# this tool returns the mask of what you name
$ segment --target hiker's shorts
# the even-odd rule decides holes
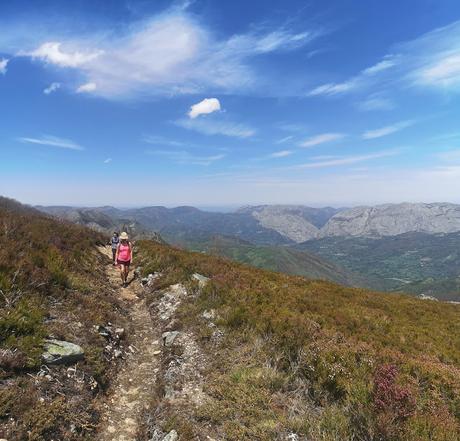
[[[131,261],[123,261],[118,259],[117,262],[118,265],[130,266]]]

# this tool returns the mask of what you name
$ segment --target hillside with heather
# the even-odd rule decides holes
[[[97,397],[110,384],[112,354],[105,338],[97,332],[96,327],[114,323],[120,326],[128,325],[122,305],[107,282],[104,271],[104,261],[95,248],[106,241],[104,237],[86,228],[56,221],[34,210],[7,199],[0,197],[0,437],[10,440],[73,440],[92,439],[99,417]],[[84,351],[84,359],[69,365],[44,364],[45,345],[51,340],[65,341],[76,345]]]
[[[460,437],[459,401],[460,391],[460,310],[458,305],[417,299],[406,295],[381,293],[259,269],[215,256],[191,252],[148,240],[136,241],[134,258],[140,278],[131,276],[129,286],[121,289],[116,268],[110,264],[104,236],[85,228],[53,219],[9,200],[1,199],[0,264],[1,288],[0,343],[0,435],[9,440],[143,440],[272,440],[327,441],[349,440],[384,441],[454,441]],[[50,341],[68,342],[79,346],[81,352],[56,364],[45,355]]]

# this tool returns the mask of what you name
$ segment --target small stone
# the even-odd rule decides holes
[[[214,319],[216,314],[214,310],[210,310],[210,311],[205,310],[202,314],[202,317],[207,320],[211,320]]]
[[[118,338],[121,339],[125,336],[125,329],[123,328],[116,328],[115,331],[114,331]]]
[[[163,439],[162,441],[174,441],[178,440],[178,435],[176,431],[175,430],[171,430]]]
[[[163,341],[163,345],[167,347],[169,347],[173,345],[175,340],[180,333],[177,331],[172,331],[170,332],[164,332],[162,335]]]
[[[121,358],[122,356],[122,351],[118,349],[117,348],[114,352],[114,354],[113,354],[115,358]]]
[[[157,355],[161,354],[161,351],[159,350],[156,351],[155,352],[154,350],[153,355]]]
[[[192,276],[192,278],[198,281],[200,287],[204,287],[210,279],[209,278],[198,273],[194,273]]]

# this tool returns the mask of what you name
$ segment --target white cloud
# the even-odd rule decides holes
[[[379,62],[374,65],[363,70],[362,73],[364,75],[373,75],[388,69],[396,65],[396,60],[390,56],[386,56],[383,60]]]
[[[9,62],[9,59],[3,58],[1,58],[0,61],[0,74],[6,74],[7,70],[7,66]]]
[[[183,8],[171,8],[170,10],[138,23],[133,23],[122,35],[109,32],[96,35],[83,35],[64,40],[47,41],[34,50],[19,52],[23,56],[27,56],[62,67],[75,68],[85,82],[97,84],[97,94],[108,97],[140,96],[166,94],[202,93],[207,90],[242,93],[252,87],[259,87],[263,82],[259,81],[264,72],[256,72],[252,59],[265,54],[293,50],[305,45],[319,34],[312,32],[293,32],[284,28],[267,31],[255,31],[234,35],[224,40],[217,39],[216,35]]]
[[[108,164],[108,163],[112,162],[112,158],[108,158],[103,161],[104,164]]]
[[[289,135],[289,136],[284,137],[280,139],[277,142],[276,140],[276,144],[282,144],[287,142],[293,139],[294,137],[293,135]]]
[[[328,95],[334,95],[342,93],[347,92],[355,88],[357,83],[353,80],[342,83],[329,83],[321,85],[315,88],[309,92],[309,96]]]
[[[221,107],[219,100],[215,98],[205,98],[200,102],[191,106],[190,110],[188,113],[189,117],[193,119],[201,115],[205,114],[209,114],[216,111],[220,111]]]
[[[407,120],[377,129],[367,131],[362,134],[362,139],[373,139],[382,137],[397,132],[406,128],[414,124],[416,122],[412,120]]]
[[[190,143],[185,143],[181,141],[171,140],[166,138],[162,136],[154,135],[146,135],[141,138],[143,142],[155,145],[165,145],[169,146],[178,147],[189,145],[190,147]]]
[[[297,166],[297,168],[320,168],[333,167],[353,164],[386,157],[393,156],[399,154],[399,150],[384,150],[382,151],[365,155],[357,155],[324,160],[315,162],[311,162],[307,163]]]
[[[57,82],[53,82],[46,88],[43,91],[44,94],[48,94],[47,95],[52,93],[59,89],[61,87],[61,83]]]
[[[76,89],[76,92],[79,93],[88,93],[96,91],[97,87],[96,83],[90,82],[88,83],[83,84]]]
[[[206,119],[201,120],[197,119],[193,120],[189,119],[182,119],[174,122],[176,125],[183,128],[196,131],[206,135],[223,135],[231,137],[246,138],[253,136],[256,132],[255,129],[249,127],[242,124],[236,123],[229,121],[221,121]]]
[[[357,104],[358,109],[363,111],[386,110],[391,110],[395,108],[394,103],[389,99],[385,97],[375,94],[368,97],[362,101]]]
[[[220,160],[224,158],[226,154],[221,154],[206,156],[200,156],[194,155],[187,151],[173,151],[155,150],[153,151],[148,151],[145,153],[152,155],[156,155],[164,157],[170,160],[179,164],[188,164],[195,165],[208,166],[215,162]]]
[[[34,59],[38,59],[48,63],[57,65],[61,67],[70,67],[75,68],[88,63],[94,60],[104,52],[100,50],[84,53],[77,50],[71,51],[70,50],[66,52],[61,50],[62,44],[61,42],[46,42],[31,52],[25,52],[23,51],[18,54],[21,56],[28,56]]]
[[[293,152],[290,150],[283,150],[281,151],[275,152],[270,155],[271,158],[280,158],[290,156]]]
[[[61,148],[75,150],[84,150],[84,147],[71,140],[49,135],[44,135],[38,138],[22,137],[18,139],[22,142],[28,143],[51,146]]]
[[[338,133],[325,133],[323,134],[317,135],[310,138],[306,140],[299,144],[302,147],[311,147],[325,143],[336,141],[344,138],[345,136],[344,134]]]
[[[319,86],[311,90],[308,95],[310,96],[327,95],[335,95],[344,93],[361,88],[372,82],[375,75],[387,70],[398,64],[397,59],[395,56],[390,55],[385,57],[380,61],[374,65],[364,69],[355,76],[341,83],[327,83]]]

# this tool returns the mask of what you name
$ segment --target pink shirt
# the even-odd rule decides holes
[[[131,260],[131,249],[130,244],[125,244],[121,243],[119,244],[118,253],[118,260],[126,262]]]

